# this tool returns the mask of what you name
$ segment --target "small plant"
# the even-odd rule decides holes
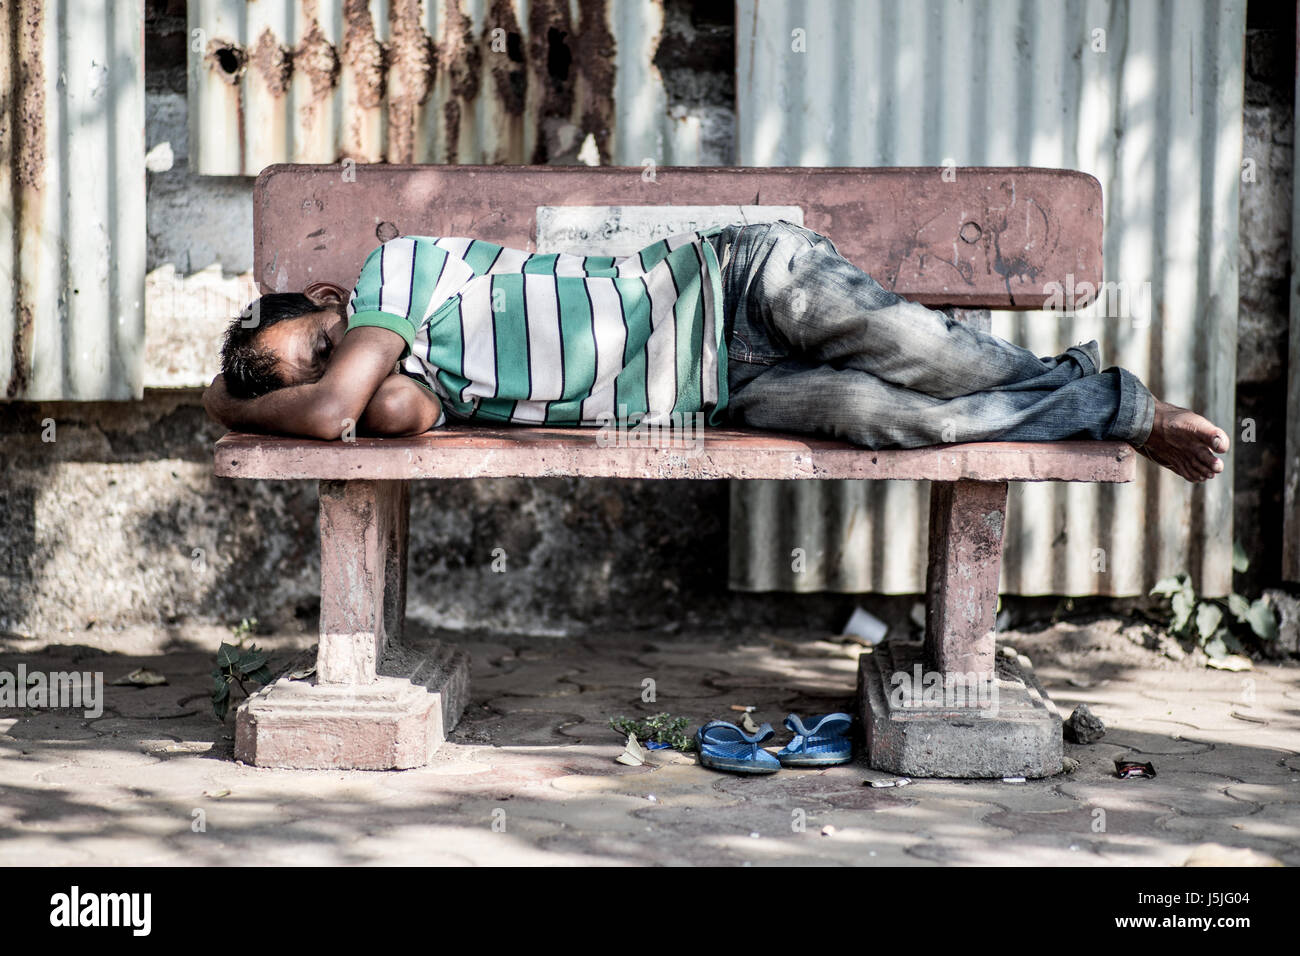
[[[694,739],[685,731],[690,721],[685,717],[673,717],[667,713],[661,713],[642,720],[623,717],[612,717],[609,722],[612,729],[624,737],[630,734],[641,740],[648,740],[663,744],[680,751],[687,752],[695,749]]]
[[[1169,598],[1171,614],[1168,629],[1170,634],[1180,639],[1193,642],[1203,649],[1212,662],[1225,660],[1231,655],[1242,655],[1245,649],[1241,639],[1252,635],[1260,641],[1274,641],[1278,632],[1276,615],[1266,599],[1261,598],[1251,601],[1235,592],[1222,599],[1197,596],[1188,574],[1181,573],[1161,580],[1148,593]],[[1248,568],[1249,562],[1239,544],[1234,544],[1233,568],[1240,573]]]
[[[219,647],[212,675],[213,680],[212,699],[214,713],[219,720],[224,720],[229,710],[232,684],[236,684],[246,697],[250,694],[244,682],[250,681],[265,685],[271,682],[273,676],[267,665],[269,654],[258,648],[255,643],[245,648],[243,643],[255,630],[258,620],[245,618],[237,625],[231,628],[236,643],[232,644],[224,642]]]

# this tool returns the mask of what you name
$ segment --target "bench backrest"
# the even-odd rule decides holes
[[[1097,179],[1079,172],[1028,168],[789,168],[619,167],[283,165],[269,166],[257,179],[254,194],[255,277],[262,291],[299,291],[323,279],[351,289],[367,254],[383,240],[406,234],[468,236],[530,251],[537,247],[537,208],[559,206],[793,206],[803,209],[803,226],[829,236],[843,255],[897,293],[931,306],[1028,310],[1083,306],[1092,296],[1068,297],[1069,291],[1099,286],[1102,272],[1102,195]],[[1067,295],[1052,303],[1051,283],[1059,283]],[[604,252],[597,242],[589,252]]]

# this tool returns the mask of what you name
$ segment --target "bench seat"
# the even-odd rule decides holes
[[[573,477],[663,479],[852,479],[1127,482],[1133,480],[1137,453],[1125,442],[1071,441],[1048,443],[1000,442],[954,444],[911,449],[874,451],[839,441],[747,429],[705,429],[695,443],[669,447],[602,447],[598,428],[449,426],[410,438],[361,438],[346,443],[231,432],[218,441],[215,450],[215,474],[226,477],[271,479],[388,480],[521,477]]]

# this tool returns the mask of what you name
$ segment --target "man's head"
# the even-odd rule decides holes
[[[252,398],[287,386],[314,382],[321,377],[333,352],[341,343],[346,330],[346,320],[342,288],[320,282],[305,293],[274,293],[263,296],[249,305],[231,322],[225,334],[221,356],[222,373],[229,393],[236,398]]]

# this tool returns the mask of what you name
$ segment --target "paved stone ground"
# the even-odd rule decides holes
[[[1294,866],[1300,859],[1300,665],[1274,662],[1243,674],[1212,671],[1141,646],[1142,636],[1113,618],[1003,636],[1030,658],[1063,712],[1085,701],[1110,729],[1097,745],[1065,747],[1080,764],[1074,772],[1043,781],[918,781],[895,789],[864,786],[865,764],[747,778],[708,771],[686,756],[660,751],[653,766],[629,768],[614,762],[623,744],[607,725],[608,717],[670,711],[693,719],[736,718],[729,704],[752,705],[776,727],[789,710],[810,714],[852,709],[857,648],[800,634],[638,633],[562,639],[455,639],[473,654],[473,703],[453,738],[426,769],[385,773],[264,770],[232,762],[232,727],[214,719],[206,696],[218,628],[76,637],[85,644],[0,641],[0,671],[103,670],[107,683],[143,665],[167,675],[168,684],[148,689],[107,686],[105,711],[95,720],[70,712],[0,710],[0,864],[701,864],[851,864],[1178,865],[1204,842],[1247,849]],[[1119,780],[1112,775],[1117,755],[1155,763],[1156,780]],[[299,635],[263,639],[283,657],[309,640]],[[655,680],[656,702],[640,701],[645,678]]]

